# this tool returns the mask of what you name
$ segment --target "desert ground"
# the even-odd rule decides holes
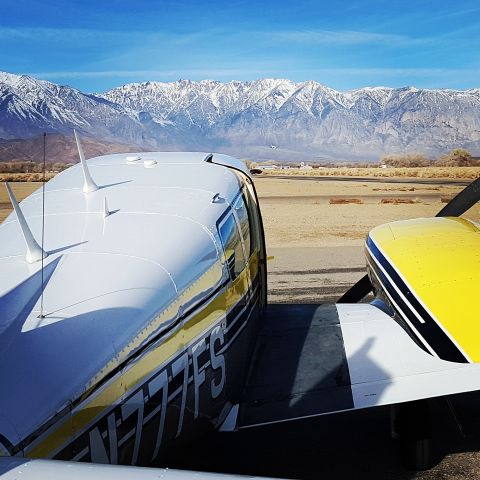
[[[406,183],[395,183],[386,179],[376,179],[372,182],[350,178],[339,179],[290,177],[274,178],[267,176],[257,176],[255,182],[260,201],[265,230],[268,255],[275,257],[269,261],[269,300],[273,302],[316,302],[334,301],[351,285],[365,273],[363,245],[366,236],[373,227],[390,221],[433,216],[445,205],[444,201],[458,193],[470,180],[432,180],[427,183],[417,183],[418,179],[402,180]],[[467,217],[480,222],[480,204],[465,213]]]
[[[365,272],[363,242],[368,231],[375,226],[389,221],[434,215],[445,205],[445,201],[469,183],[468,179],[374,178],[320,178],[261,175],[255,178],[265,229],[269,262],[269,301],[318,303],[335,300]],[[442,405],[436,407],[437,447],[440,455],[438,465],[430,471],[415,473],[404,469],[400,464],[398,446],[390,437],[389,409],[385,408],[347,413],[244,431],[237,434],[216,434],[181,457],[172,457],[168,462],[170,467],[304,479],[342,479],[395,480],[417,479],[430,480],[477,479],[480,475],[480,394],[457,396],[452,399],[463,426],[461,431]],[[11,184],[19,200],[40,187],[40,183],[17,183]],[[4,219],[11,209],[5,189],[0,187],[0,222]],[[480,222],[480,204],[464,215]]]

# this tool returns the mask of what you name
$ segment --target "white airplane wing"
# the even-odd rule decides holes
[[[243,401],[224,425],[223,430],[248,427],[343,411],[398,403],[476,390],[480,390],[480,365],[444,361],[423,350],[395,320],[374,306],[366,304],[310,305],[279,305],[268,306],[266,323],[259,340],[247,392]]]
[[[133,479],[138,480],[226,480],[243,479],[247,478],[254,479],[260,477],[247,477],[238,475],[220,474],[205,472],[197,472],[182,470],[111,465],[107,465],[51,460],[31,460],[13,457],[0,457],[0,479],[5,480],[15,480],[21,478],[25,480],[63,480],[67,478],[71,480],[129,480]]]

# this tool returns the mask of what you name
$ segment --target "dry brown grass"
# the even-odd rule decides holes
[[[22,183],[18,182],[12,184],[12,189],[18,201],[21,201],[29,195],[38,189],[41,188],[41,184],[34,182],[26,182]],[[8,208],[11,208],[9,197],[6,189],[4,185],[0,185],[0,204],[8,205]]]
[[[414,187],[391,187],[387,188],[372,188],[372,191],[394,191],[409,192],[414,191],[417,189]],[[435,188],[435,190],[439,190],[439,188]],[[424,189],[427,190],[427,188]]]
[[[442,203],[449,203],[454,197],[454,195],[446,195],[441,197],[440,199]]]
[[[317,168],[310,170],[288,169],[290,170],[267,170],[261,175],[303,176],[328,176],[369,177],[374,177],[387,178],[391,177],[414,178],[434,178],[457,179],[475,179],[480,177],[480,167],[427,167],[405,168],[359,168],[334,167],[330,168]]]
[[[4,173],[0,175],[0,182],[39,182],[43,181],[43,173]],[[57,173],[46,173],[46,179],[47,181],[54,177]]]
[[[330,198],[329,203],[332,204],[363,204],[362,200],[358,198]]]
[[[12,189],[18,201],[22,200],[42,186],[37,182],[18,182],[18,181],[11,184]],[[7,215],[11,212],[12,208],[7,192],[6,188],[2,185],[0,185],[0,223],[7,217]]]
[[[414,204],[415,202],[414,200],[407,198],[383,198],[380,203],[383,204]]]

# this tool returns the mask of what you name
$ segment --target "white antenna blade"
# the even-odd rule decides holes
[[[110,211],[108,210],[107,199],[108,198],[104,197],[103,210],[103,217],[105,218],[109,216],[110,215]]]
[[[22,211],[12,191],[8,182],[5,183],[9,197],[18,219],[26,244],[27,249],[26,258],[27,263],[33,263],[40,260],[48,255],[38,244],[35,239],[27,223]]]
[[[79,137],[76,131],[74,129],[74,134],[81,163],[82,165],[84,176],[84,180],[83,193],[89,193],[98,190],[98,187],[92,178],[87,165]]]

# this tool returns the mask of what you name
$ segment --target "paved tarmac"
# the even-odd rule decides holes
[[[339,181],[344,182],[355,182],[378,183],[405,184],[438,185],[463,186],[468,186],[473,180],[440,179],[426,179],[414,177],[410,178],[410,177],[353,177],[344,176],[340,177],[334,176],[315,176],[293,175],[268,175],[267,178],[286,179],[291,180],[306,181],[311,180],[321,182]]]
[[[324,247],[280,247],[268,249],[268,255],[272,257],[268,264],[269,302],[276,303],[313,303],[334,302],[340,298],[346,290],[366,273],[364,250],[363,246],[326,246]]]

